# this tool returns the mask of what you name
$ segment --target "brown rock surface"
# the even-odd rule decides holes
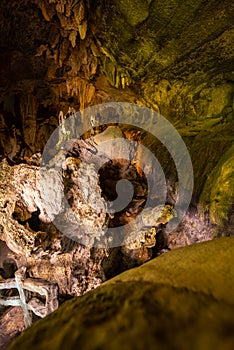
[[[6,350],[9,345],[15,337],[16,337],[23,331],[24,327],[24,316],[21,307],[10,307],[1,315],[0,320],[0,346],[1,350]]]

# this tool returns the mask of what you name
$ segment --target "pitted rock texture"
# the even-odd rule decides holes
[[[130,167],[134,170],[136,186],[133,199],[127,207],[115,217],[108,214],[98,174],[95,163],[82,162],[80,158],[62,156],[64,151],[58,151],[56,159],[60,159],[60,168],[53,158],[49,160],[49,167],[45,164],[41,167],[24,164],[10,166],[5,160],[1,162],[1,214],[0,218],[1,228],[1,240],[5,242],[14,254],[18,268],[26,265],[29,276],[44,279],[58,284],[60,295],[79,295],[95,287],[105,280],[105,274],[113,274],[111,263],[109,267],[110,271],[102,266],[103,261],[110,255],[110,262],[115,256],[110,254],[108,238],[105,234],[110,224],[113,228],[121,222],[130,223],[130,231],[125,231],[123,226],[123,237],[118,242],[119,246],[124,245],[121,253],[124,259],[119,269],[125,269],[136,264],[141,264],[152,256],[151,248],[155,247],[157,227],[164,225],[173,218],[173,211],[172,206],[162,206],[151,208],[142,216],[142,225],[137,226],[130,222],[139,212],[146,193],[140,189],[141,178],[129,161],[125,169],[127,175]],[[79,143],[78,139],[68,152],[74,155]],[[117,178],[111,176],[117,182],[125,174],[122,168],[121,175],[116,172]],[[82,142],[78,146],[82,149],[88,143]],[[102,176],[109,176],[107,169]],[[150,230],[150,225],[155,228]],[[118,162],[114,166],[119,167]]]
[[[85,349],[131,349],[148,349],[163,348],[167,350],[174,349],[203,348],[209,350],[216,348],[222,348],[229,350],[233,349],[233,333],[229,330],[233,329],[233,284],[234,280],[233,267],[233,238],[227,237],[178,249],[163,255],[135,269],[129,270],[105,283],[94,291],[89,292],[85,296],[68,301],[47,318],[36,323],[11,344],[9,350],[31,348],[42,350],[47,347],[53,350],[63,349],[66,339],[66,346],[68,350],[76,348]],[[43,334],[40,343],[37,338]]]
[[[3,315],[1,315],[0,322],[0,330],[1,328],[0,335],[0,345],[2,350],[8,349],[7,348],[14,338],[15,338],[23,331],[24,327],[24,321],[23,312],[21,307],[12,307],[5,311]]]
[[[85,247],[63,235],[52,223],[52,218],[47,214],[47,210],[59,208],[57,212],[61,211],[61,207],[58,207],[58,193],[53,186],[55,198],[50,194],[51,201],[51,207],[47,207],[41,197],[41,193],[36,180],[39,171],[39,167],[33,167],[25,164],[17,165],[13,167],[9,166],[6,162],[1,162],[1,214],[0,218],[1,224],[1,240],[6,242],[7,246],[13,251],[18,267],[27,266],[27,271],[31,277],[41,278],[58,284],[60,294],[81,295],[88,289],[92,289],[102,282],[105,278],[104,273],[101,267],[101,262],[105,255],[104,249],[96,250]]]

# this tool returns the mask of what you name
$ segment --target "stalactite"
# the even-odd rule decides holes
[[[16,127],[13,125],[11,129],[9,129],[5,122],[4,116],[1,112],[0,115],[0,147],[1,153],[5,155],[6,157],[12,161],[13,159],[19,151],[20,150],[20,146],[17,141],[16,132]]]
[[[59,66],[62,67],[63,63],[67,57],[68,56],[69,40],[65,39],[64,38],[59,48]]]
[[[31,94],[26,94],[28,95],[22,95],[20,99],[20,111],[22,119],[22,124],[24,141],[32,152],[34,152],[37,124],[36,117],[37,119],[37,115],[38,103],[36,97]]]
[[[69,73],[70,75],[75,76],[78,74],[81,68],[81,65],[82,63],[80,59],[80,51],[78,47],[76,46],[72,51],[70,55],[68,61],[69,66],[70,64],[71,70]]]
[[[74,6],[73,11],[74,15],[77,25],[80,25],[83,20],[84,20],[85,16],[85,7],[84,2],[83,0],[81,1]]]
[[[81,110],[84,110],[87,105],[89,105],[94,97],[95,93],[95,89],[94,85],[85,80],[78,77],[73,77],[75,78],[68,79],[66,84],[67,88],[67,94],[71,96],[75,96],[75,95],[79,97],[80,107]]]
[[[126,86],[130,85],[131,80],[129,74],[126,72],[120,67],[118,65],[114,58],[110,56],[105,54],[106,56],[103,58],[104,62],[104,70],[110,84],[115,87],[124,89]]]
[[[47,22],[51,21],[51,17],[48,12],[47,8],[47,4],[45,2],[41,1],[38,4],[38,5],[42,12],[42,14],[46,21],[49,21]]]
[[[77,31],[73,30],[70,32],[69,39],[71,42],[73,48],[75,48],[76,45]]]
[[[90,47],[92,51],[92,54],[96,57],[100,57],[100,52],[97,46],[93,40],[91,40]]]
[[[65,8],[66,0],[59,0],[56,5],[56,9],[58,13],[62,13],[63,14],[65,12]]]
[[[79,23],[78,28],[81,40],[84,40],[86,36],[87,30],[87,21],[85,20],[80,24]]]
[[[48,40],[48,42],[51,48],[54,49],[56,48],[59,42],[60,38],[60,33],[59,29],[55,26],[51,26],[53,27],[51,28]]]
[[[82,67],[85,77],[87,80],[91,78],[96,74],[98,65],[98,59],[96,57],[89,55],[88,57],[87,64],[83,65],[83,67]]]

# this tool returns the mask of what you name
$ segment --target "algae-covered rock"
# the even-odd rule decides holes
[[[229,226],[232,222],[231,214],[232,216],[233,214],[234,188],[234,144],[228,151],[227,150],[213,170],[208,176],[202,193],[200,199],[200,209],[203,213],[208,212],[210,217],[213,222],[221,226],[225,224],[225,222],[229,222]]]
[[[32,349],[36,350],[81,349],[170,349],[200,349],[204,350],[223,349],[232,349],[234,338],[232,332],[234,325],[233,313],[234,309],[234,293],[233,288],[234,280],[233,257],[234,238],[221,238],[215,240],[175,250],[161,256],[139,267],[128,271],[118,276],[80,298],[75,298],[65,303],[55,312],[43,320],[37,322],[12,343],[8,350]]]
[[[120,0],[119,3],[120,10],[121,12],[125,17],[127,21],[130,25],[135,26],[140,23],[142,22],[148,17],[149,13],[148,6],[148,2],[145,0]]]

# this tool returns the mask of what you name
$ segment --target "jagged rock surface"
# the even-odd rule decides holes
[[[233,333],[229,330],[233,329],[233,288],[234,276],[232,251],[234,242],[233,238],[228,237],[178,249],[155,259],[138,268],[130,270],[105,283],[94,291],[88,293],[84,296],[67,302],[58,310],[45,319],[38,322],[25,332],[10,346],[10,350],[16,349],[35,348],[35,350],[42,350],[48,346],[53,350],[63,349],[65,341],[67,350],[76,348],[85,349],[99,348],[104,349],[131,349],[135,348],[152,350],[156,348],[173,349],[203,348],[210,350],[217,348],[231,350],[233,346]],[[43,334],[42,340],[38,343],[38,337]]]
[[[60,294],[81,295],[88,289],[92,289],[105,279],[101,266],[101,262],[105,255],[104,250],[96,251],[92,252],[90,248],[82,246],[61,234],[52,223],[52,218],[48,218],[45,206],[45,202],[42,201],[36,178],[39,168],[23,164],[12,167],[5,162],[1,162],[1,214],[0,218],[1,222],[1,240],[6,242],[9,248],[14,252],[18,266],[27,266],[29,275],[32,277],[40,278],[57,283],[59,287]],[[56,204],[55,209],[58,208],[57,197],[58,193],[54,192],[56,196],[54,203]]]
[[[16,337],[23,331],[24,327],[24,319],[23,312],[21,307],[12,307],[5,311],[4,314],[1,316],[0,321],[0,345],[2,350],[8,349],[7,348],[14,338]]]

